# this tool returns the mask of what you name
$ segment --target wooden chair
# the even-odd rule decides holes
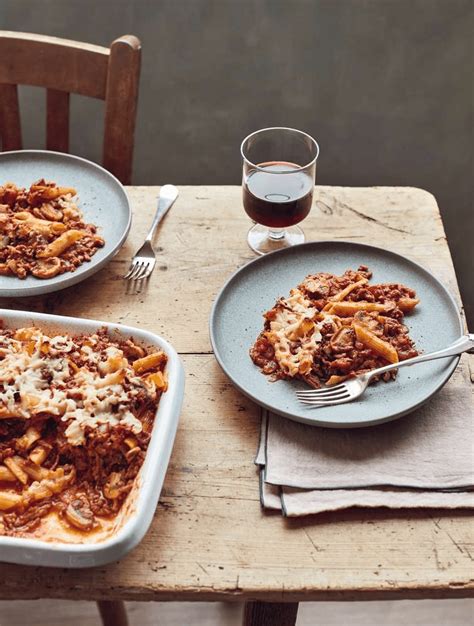
[[[130,184],[131,180],[135,124],[141,56],[141,43],[135,36],[127,35],[120,37],[112,42],[110,49],[99,46],[58,38],[27,33],[0,31],[0,135],[3,151],[23,149],[17,85],[32,85],[46,88],[46,149],[67,152],[69,148],[69,95],[73,93],[105,100],[105,123],[103,143],[103,166],[111,172],[124,184]]]

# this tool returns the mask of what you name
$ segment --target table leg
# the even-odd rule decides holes
[[[295,626],[297,617],[298,607],[298,603],[278,603],[256,602],[246,602],[244,610],[243,626]]]
[[[127,614],[124,602],[120,601],[108,601],[102,600],[97,602],[98,609],[102,620],[103,626],[128,626],[128,621]]]

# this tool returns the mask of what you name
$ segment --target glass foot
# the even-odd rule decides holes
[[[292,246],[298,244],[304,243],[305,236],[301,228],[297,226],[288,227],[284,229],[271,231],[268,227],[257,224],[248,231],[247,241],[250,248],[256,253],[260,255]]]

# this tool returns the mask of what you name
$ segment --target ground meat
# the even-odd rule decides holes
[[[266,337],[262,333],[250,350],[251,358],[258,366],[263,368],[272,363],[274,363],[275,352],[273,347]]]
[[[72,272],[83,263],[89,261],[98,248],[104,246],[104,240],[98,235],[96,226],[85,222],[76,206],[71,199],[73,190],[64,189],[63,193],[50,200],[48,196],[51,191],[59,193],[62,189],[51,183],[40,180],[33,184],[29,191],[9,184],[0,187],[0,275],[14,275],[24,280],[31,273],[37,278],[48,278],[66,272]],[[83,236],[57,255],[44,260],[41,256],[47,246],[68,230],[80,230]]]
[[[29,507],[24,511],[8,513],[3,513],[2,520],[4,528],[4,534],[8,536],[20,536],[28,533],[38,527],[41,522],[41,519],[47,515],[53,507],[53,502],[50,500],[36,504]]]
[[[400,361],[416,356],[418,352],[408,333],[407,327],[403,324],[404,314],[398,304],[401,299],[416,299],[415,291],[399,283],[375,284],[371,285],[367,281],[373,276],[367,266],[361,264],[357,271],[349,269],[340,276],[322,272],[307,276],[297,288],[317,311],[314,320],[317,324],[321,339],[312,353],[313,363],[310,373],[295,375],[313,386],[318,387],[332,376],[351,376],[383,366],[387,363],[382,357],[357,340],[352,325],[354,321],[362,325],[375,335],[395,348]],[[264,331],[259,336],[250,350],[250,355],[255,364],[266,374],[271,374],[273,379],[292,377],[283,370],[275,357],[274,347]],[[361,283],[344,296],[344,300],[348,302],[379,303],[385,305],[383,312],[362,310],[356,313],[353,318],[347,317],[338,320],[329,312],[329,317],[324,317],[332,300],[342,291],[355,283]],[[265,322],[265,330],[269,330],[271,322],[275,318],[277,309],[275,307],[264,314]],[[296,354],[301,344],[292,341],[289,345],[291,354]],[[382,377],[387,381],[395,377],[396,372],[390,372]],[[282,304],[280,299],[276,306]]]
[[[353,350],[355,341],[355,334],[353,330],[344,326],[331,336],[329,343],[333,353],[336,354],[345,352]]]

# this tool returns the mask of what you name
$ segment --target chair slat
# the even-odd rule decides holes
[[[75,93],[104,100],[109,53],[107,48],[59,38],[16,32],[0,31],[0,59],[9,61],[0,63],[0,83],[31,85]]]
[[[106,92],[105,122],[103,152],[103,166],[110,171],[124,184],[130,184],[132,168],[134,137],[141,58],[141,44],[137,38],[129,35],[119,38],[112,43],[110,53]]]
[[[16,150],[22,150],[22,145],[21,124],[19,106],[17,85],[9,84],[0,84],[0,134],[2,149],[3,151]]]
[[[47,149],[61,152],[68,152],[69,148],[69,106],[70,94],[66,92],[52,89],[47,89],[46,136],[46,145]]]

